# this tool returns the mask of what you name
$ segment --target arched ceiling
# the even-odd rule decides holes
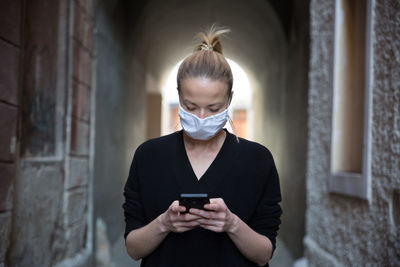
[[[221,26],[231,27],[232,32],[222,40],[225,56],[234,60],[248,72],[256,77],[265,75],[266,70],[271,74],[278,74],[281,67],[282,58],[286,55],[286,40],[284,30],[275,10],[267,1],[259,0],[246,1],[212,0],[195,1],[177,0],[166,1],[160,0],[149,0],[146,4],[138,17],[134,19],[132,40],[134,57],[152,78],[157,83],[162,79],[164,74],[180,60],[191,53],[197,41],[193,38],[198,31],[207,29],[212,23],[216,22]]]

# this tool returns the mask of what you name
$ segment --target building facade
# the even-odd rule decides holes
[[[245,68],[255,85],[254,107],[256,140],[271,149],[277,164],[281,181],[283,216],[277,245],[279,250],[284,243],[288,254],[275,253],[272,265],[284,262],[289,265],[299,257],[310,266],[400,266],[400,5],[398,0],[314,0],[310,1],[292,0],[215,1],[159,0],[134,1],[116,0],[1,0],[0,8],[0,266],[136,266],[125,252],[123,234],[122,191],[135,148],[147,138],[150,127],[157,134],[160,120],[161,86],[164,73],[191,51],[190,41],[196,31],[215,21],[232,28],[232,34],[223,52]],[[279,262],[278,255],[287,255],[288,260]],[[96,248],[96,238],[105,242]]]
[[[311,25],[310,30],[311,41],[309,81],[309,101],[307,187],[306,235],[304,239],[305,255],[310,266],[400,266],[400,260],[400,128],[400,5],[398,1],[342,1],[324,0],[322,1],[311,1],[310,14]],[[349,98],[354,97],[347,92],[354,92],[360,101],[362,114],[356,119],[364,123],[359,124],[351,118],[351,106],[348,113],[343,116],[344,123],[342,128],[335,123],[340,116],[335,109],[335,105],[341,105]],[[334,149],[360,150],[345,162],[340,162],[341,156],[337,160]],[[364,51],[359,58],[347,55],[345,65],[335,59],[337,54],[343,56],[343,49],[348,49],[352,54],[360,50]],[[351,81],[344,94],[339,92],[338,86],[345,78]],[[358,158],[359,168],[353,168],[345,164],[354,158]],[[340,138],[344,139],[356,131],[358,136],[349,137],[347,144],[340,145]],[[364,23],[365,36],[359,34],[364,30],[356,27],[358,20]],[[348,27],[347,41],[340,37],[341,31],[345,31]],[[334,76],[344,70],[352,75]],[[351,147],[354,142],[361,142],[361,148]],[[364,15],[358,16],[357,11],[360,7]],[[361,83],[361,89],[354,89]],[[342,77],[340,81],[334,79],[338,77]],[[358,101],[352,101],[353,105]]]
[[[94,59],[93,34],[94,22],[92,1],[60,1],[44,0],[36,1],[13,0],[0,2],[0,56],[1,60],[0,77],[0,222],[0,266],[90,266],[93,253],[92,217],[92,192],[91,171],[93,163],[94,89],[92,70]]]

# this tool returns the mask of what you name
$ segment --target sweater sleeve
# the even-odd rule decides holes
[[[264,192],[249,223],[249,226],[257,232],[261,234],[266,236],[271,242],[273,246],[274,251],[276,247],[276,241],[277,231],[279,230],[279,226],[281,222],[280,217],[282,213],[282,210],[279,204],[281,200],[281,195],[280,188],[279,179],[275,164],[271,154],[268,152],[268,165],[270,166],[269,170],[265,173],[267,181],[264,190]]]
[[[130,169],[128,178],[124,187],[124,192],[125,202],[123,203],[123,207],[126,226],[124,236],[125,239],[130,232],[145,225],[145,221],[143,208],[141,198],[139,187],[138,162],[138,149],[133,158]]]

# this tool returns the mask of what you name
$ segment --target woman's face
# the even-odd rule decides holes
[[[204,78],[198,77],[200,78],[194,78],[186,79],[181,82],[181,86],[179,94],[179,97],[181,105],[185,110],[193,114],[194,114],[200,118],[204,118],[221,112],[229,106],[231,98],[231,94],[228,94],[228,86],[226,82]]]

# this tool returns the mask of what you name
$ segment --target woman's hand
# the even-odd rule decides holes
[[[203,205],[206,210],[211,210],[213,211],[208,211],[192,208],[188,211],[194,216],[200,216],[201,218],[196,220],[202,228],[210,230],[216,232],[233,232],[236,226],[237,216],[230,211],[222,198],[214,198],[210,200],[210,204]]]
[[[166,232],[170,232],[181,233],[192,229],[196,227],[200,224],[197,220],[198,220],[202,217],[190,213],[180,214],[186,210],[186,208],[182,206],[179,206],[179,203],[176,199],[170,206],[167,211],[161,214],[159,218],[162,226],[162,231]]]
[[[217,232],[226,232],[236,246],[243,255],[250,260],[256,263],[260,266],[264,266],[270,258],[273,250],[272,244],[268,238],[256,232],[251,228],[236,215],[229,210],[222,198],[218,198],[214,199],[210,199],[210,204],[204,205],[204,208],[214,211],[208,211],[192,208],[188,211],[194,215],[202,217],[197,220],[202,228]]]

